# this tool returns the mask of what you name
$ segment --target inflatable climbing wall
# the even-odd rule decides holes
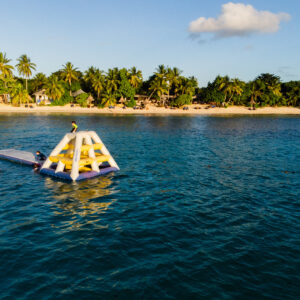
[[[119,170],[119,167],[95,131],[80,131],[75,133],[67,133],[64,137],[51,153],[50,155],[41,167],[40,173],[68,180],[76,181],[91,178],[111,172]]]

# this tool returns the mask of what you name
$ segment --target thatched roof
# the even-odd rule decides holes
[[[78,97],[77,96],[82,94],[85,93],[87,92],[85,92],[81,89],[78,90],[72,93],[73,98],[74,97]]]
[[[33,94],[33,95],[38,96],[46,95],[46,90],[44,89],[42,89],[34,93]]]
[[[150,97],[146,95],[141,95],[137,94],[133,97],[136,98],[138,99],[139,98],[146,98]]]
[[[90,105],[94,100],[94,99],[92,95],[89,95],[87,99],[87,101]]]

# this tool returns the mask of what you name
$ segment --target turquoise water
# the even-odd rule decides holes
[[[6,299],[202,299],[297,299],[300,294],[299,281],[300,253],[299,231],[300,203],[300,118],[291,116],[247,117],[195,117],[171,116],[167,117],[123,116],[68,116],[64,115],[32,116],[22,115],[8,116],[0,115],[0,147],[34,151],[38,149],[47,154],[70,128],[71,119],[75,119],[82,130],[96,130],[120,166],[121,172],[78,183],[66,183],[34,173],[31,168],[0,160],[0,297]]]

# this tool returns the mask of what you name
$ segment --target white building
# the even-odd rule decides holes
[[[45,89],[41,89],[43,90],[40,90],[32,94],[35,96],[35,101],[37,105],[38,105],[42,104],[47,105],[51,104],[52,101],[51,100],[45,92]]]

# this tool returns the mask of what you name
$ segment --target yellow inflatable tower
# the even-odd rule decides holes
[[[50,155],[41,167],[40,173],[64,179],[76,181],[90,178],[119,170],[119,167],[95,131],[80,131],[75,133],[67,133],[64,137],[51,153]]]

